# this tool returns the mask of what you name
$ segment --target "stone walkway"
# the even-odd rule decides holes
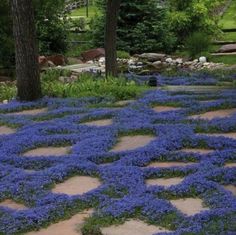
[[[193,100],[190,96],[188,101],[192,100],[194,104],[187,106],[185,93],[182,100],[178,97],[181,106],[167,106],[168,102],[173,103],[173,96],[163,91],[156,91],[139,100],[122,101],[114,103],[123,106],[119,109],[105,108],[87,109],[87,113],[71,114],[47,121],[35,122],[33,118],[49,114],[55,106],[14,111],[14,109],[0,115],[0,119],[4,120],[8,118],[22,123],[22,127],[16,128],[7,127],[7,123],[0,127],[0,166],[2,170],[3,187],[16,190],[11,190],[7,197],[0,193],[0,212],[6,210],[8,216],[18,221],[14,226],[20,231],[26,228],[28,232],[32,229],[30,224],[21,225],[18,219],[20,215],[34,216],[34,228],[39,230],[26,233],[28,235],[82,235],[81,229],[89,220],[95,216],[97,211],[106,218],[107,214],[115,218],[119,213],[126,219],[110,221],[107,225],[100,217],[97,218],[102,235],[149,235],[179,231],[188,223],[189,218],[194,218],[198,225],[210,214],[214,219],[218,216],[216,208],[221,208],[223,217],[228,218],[227,209],[232,207],[236,194],[235,179],[236,159],[233,154],[236,148],[236,131],[235,126],[236,108],[218,108],[214,106],[214,112],[210,103]],[[45,210],[60,211],[59,215],[56,219],[57,223],[49,218],[45,220],[40,217],[40,213]],[[76,214],[71,215],[67,207],[77,208],[81,199],[88,210],[77,210]],[[168,224],[178,224],[173,226],[168,226],[163,223],[166,217],[160,214],[164,212],[174,216]],[[3,229],[3,219],[0,214],[0,231],[9,232],[12,228],[10,223]],[[198,121],[207,130],[202,133],[194,133]],[[58,106],[70,108],[70,102],[56,100]],[[205,87],[197,91],[206,93],[215,89]],[[170,87],[170,91],[184,91],[183,87]],[[141,211],[142,216],[134,216],[135,208]],[[233,101],[231,96],[221,98],[228,102]],[[218,125],[217,131],[211,132],[214,125]],[[32,215],[32,205],[38,205]],[[25,188],[21,191],[20,184],[24,182]],[[46,227],[37,224],[40,220]],[[187,229],[194,230],[190,223]],[[197,89],[189,87],[189,92]],[[73,105],[74,112],[79,107]],[[153,105],[156,101],[161,103],[158,105]],[[65,204],[61,209],[59,203]],[[126,201],[130,196],[130,204]],[[198,113],[192,114],[195,109]],[[183,224],[175,218],[182,220]]]

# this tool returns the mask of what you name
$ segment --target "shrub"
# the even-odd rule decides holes
[[[209,36],[209,35],[206,34],[201,32],[196,32],[189,36],[186,41],[185,46],[188,51],[190,57],[194,57],[202,55],[200,54],[207,51],[208,51],[209,48],[211,44],[211,40]]]
[[[122,51],[117,51],[117,57],[121,59],[129,59],[130,58],[130,54],[128,52]]]
[[[117,41],[118,50],[126,51],[132,54],[135,53],[148,52],[152,51],[154,52],[161,51],[170,52],[174,50],[176,45],[176,39],[172,32],[167,13],[167,8],[159,4],[158,4],[156,0],[129,0],[127,1],[122,1],[121,6],[119,17],[117,34],[118,32]],[[93,41],[95,46],[100,47],[104,47],[104,36],[105,14],[105,0],[97,2],[101,14],[97,15],[91,22],[91,26],[93,34]]]

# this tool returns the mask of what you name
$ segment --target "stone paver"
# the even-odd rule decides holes
[[[134,102],[136,100],[121,100],[123,101],[119,101],[115,102],[115,105],[124,106],[128,105]]]
[[[70,147],[41,147],[39,148],[33,149],[24,153],[23,156],[31,156],[35,157],[42,156],[63,156],[68,154],[70,150]]]
[[[236,167],[236,163],[227,163],[226,162],[225,167],[229,168],[233,168]]]
[[[1,207],[5,207],[16,210],[24,210],[28,208],[24,205],[19,203],[16,203],[15,201],[8,199],[2,202],[0,202],[0,207],[3,206]]]
[[[202,119],[211,120],[215,118],[224,118],[229,117],[236,113],[236,108],[232,109],[226,109],[222,110],[212,111],[197,115],[193,115],[189,117],[192,119]]]
[[[156,106],[152,109],[156,112],[161,112],[176,111],[182,109],[180,108],[168,106]]]
[[[208,154],[214,152],[214,150],[204,149],[193,149],[195,148],[191,149],[190,148],[188,149],[183,149],[179,150],[182,152],[189,153],[195,153],[204,154]]]
[[[70,195],[80,195],[88,192],[99,187],[101,184],[101,182],[96,178],[85,176],[76,176],[69,179],[64,182],[57,184],[52,190],[53,193],[60,193]]]
[[[88,121],[90,122],[81,123],[86,125],[89,126],[96,126],[100,127],[112,125],[113,121],[112,123],[112,119],[102,119],[102,120]]]
[[[8,113],[8,115],[35,115],[43,113],[45,113],[49,110],[46,108],[40,108],[42,109],[38,109],[26,110],[18,112]]]
[[[13,134],[17,131],[16,130],[6,126],[0,126],[0,135],[4,135]]]
[[[199,213],[206,210],[209,210],[209,208],[203,206],[203,201],[199,198],[187,198],[183,199],[178,199],[169,201],[172,203],[173,207],[174,206],[183,213],[189,216],[191,216]]]
[[[150,225],[138,220],[130,220],[121,225],[116,225],[101,229],[103,235],[151,235],[156,234],[162,232],[170,232],[170,231],[164,228],[158,226]]]
[[[124,151],[133,150],[137,148],[143,147],[148,144],[156,138],[150,135],[137,135],[135,136],[125,136],[120,138],[118,143],[113,147],[111,151],[115,152]]]
[[[189,166],[197,164],[192,162],[187,163],[183,162],[154,162],[150,164],[146,167],[162,168],[177,167],[182,167]]]
[[[231,192],[232,192],[233,195],[236,196],[236,186],[232,185],[227,185],[223,187],[225,188],[225,189]]]
[[[185,178],[175,177],[173,178],[162,178],[152,179],[148,179],[146,182],[147,185],[158,186],[160,186],[169,187],[173,185],[177,185],[181,183],[184,179]]]
[[[75,215],[71,218],[67,220],[59,222],[55,224],[53,224],[46,228],[42,229],[38,231],[26,233],[26,235],[82,235],[80,229],[82,226],[86,218],[87,218],[92,214],[92,210],[88,210],[90,211],[85,211],[76,215]]]
[[[233,133],[221,133],[207,134],[207,136],[218,137],[224,137],[229,138],[236,139],[236,132],[231,132]]]

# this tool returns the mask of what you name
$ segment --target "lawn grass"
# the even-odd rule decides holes
[[[223,36],[223,40],[226,41],[235,41],[236,43],[236,32],[227,32],[229,33],[224,33]]]
[[[211,58],[211,61],[217,63],[222,63],[230,65],[236,64],[236,55],[229,55],[225,56],[227,55],[223,56],[222,55],[220,56],[215,56]]]
[[[229,8],[226,12],[222,17],[222,18],[219,23],[222,29],[229,29],[236,28],[236,0],[233,0]]]
[[[71,12],[70,16],[73,17],[86,17],[86,7],[84,7],[82,8],[76,9]],[[95,16],[97,13],[98,15],[98,8],[95,6],[89,6],[89,18],[91,18]]]

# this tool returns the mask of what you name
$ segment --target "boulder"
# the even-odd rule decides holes
[[[85,62],[101,58],[101,57],[105,57],[105,49],[103,48],[96,48],[98,49],[93,49],[86,51],[82,53],[81,52],[82,60]]]
[[[207,58],[203,56],[202,55],[199,59],[199,62],[202,63],[206,63],[207,62]]]
[[[62,55],[51,55],[53,56],[48,56],[46,57],[47,61],[51,61],[55,66],[64,66],[66,63],[66,58]]]
[[[138,56],[139,58],[148,60],[149,62],[153,62],[161,60],[164,60],[166,56],[166,54],[154,53],[144,53]]]
[[[228,45],[223,45],[219,50],[218,52],[221,53],[225,53],[236,52],[236,44],[226,44]]]

